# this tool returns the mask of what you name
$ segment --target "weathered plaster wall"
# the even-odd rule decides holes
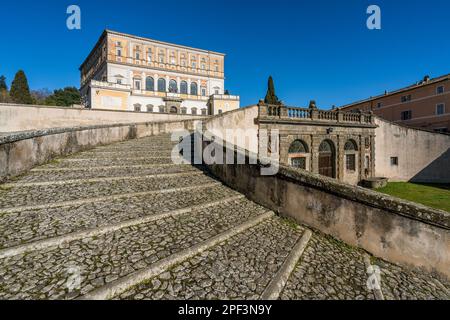
[[[196,120],[187,120],[185,121],[180,121],[161,123],[149,123],[127,124],[109,125],[85,127],[61,129],[53,129],[14,134],[0,138],[0,182],[23,173],[35,166],[45,163],[56,157],[65,155],[84,150],[100,145],[112,143],[120,141],[165,133],[169,133],[180,130],[194,130],[195,126]]]
[[[261,165],[215,165],[207,166],[211,173],[231,187],[245,194],[252,200],[282,215],[331,235],[351,245],[360,247],[383,259],[408,266],[419,267],[438,272],[450,278],[450,213],[429,208],[358,187],[352,186],[333,179],[304,171],[282,166],[275,176],[261,176]]]
[[[408,181],[419,182],[450,183],[450,135],[441,134],[404,127],[378,118],[374,121],[379,126],[376,130],[375,147],[375,166],[376,176],[389,178],[392,181]],[[398,165],[391,165],[391,157],[398,157]]]
[[[249,107],[243,108],[219,115],[205,121],[204,128],[217,137],[228,142],[255,153],[258,153],[258,125],[255,121],[258,117],[258,106],[251,106]],[[227,129],[230,134],[228,138],[227,135]]]
[[[178,121],[192,119],[201,119],[206,117],[189,115],[153,113],[97,110],[35,106],[4,104],[0,104],[0,133],[19,132],[23,131],[36,130],[55,128],[64,128],[78,126],[131,123],[150,122],[157,122]]]

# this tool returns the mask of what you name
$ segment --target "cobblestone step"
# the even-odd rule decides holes
[[[0,215],[0,249],[21,245],[86,229],[94,228],[123,221],[140,218],[164,212],[168,212],[230,199],[243,196],[221,185],[210,187],[204,187],[187,189],[183,191],[176,190],[173,192],[148,194],[125,198],[123,197],[90,202],[62,207],[46,208],[7,213]]]
[[[48,185],[23,187],[14,186],[0,190],[0,212],[7,212],[13,210],[18,207],[36,206],[77,200],[110,195],[120,195],[132,193],[163,190],[167,189],[206,185],[216,181],[199,171],[167,175],[162,175],[154,177],[135,177],[140,179],[127,179],[111,181],[90,182],[86,183],[82,182],[77,182],[65,185],[61,185],[57,183]]]
[[[281,299],[288,300],[346,300],[401,299],[450,299],[450,294],[448,281],[441,282],[428,273],[423,273],[406,269],[378,259],[369,258],[369,264],[367,260],[368,254],[359,249],[351,247],[330,237],[316,232],[312,237],[297,266],[288,281],[281,295]],[[374,269],[380,271],[380,290],[373,286],[367,286]],[[372,270],[368,270],[370,266]]]
[[[288,300],[316,300],[343,299],[347,300],[364,299],[374,299],[373,292],[369,290],[366,284],[368,278],[364,261],[364,252],[350,247],[331,238],[318,234],[314,234],[311,239],[298,264],[287,283],[281,295],[281,299]]]
[[[0,299],[49,299],[76,298],[108,283],[149,267],[159,261],[177,253],[195,249],[199,244],[203,245],[218,235],[232,233],[236,230],[240,231],[241,225],[257,223],[252,221],[266,218],[265,209],[246,200],[230,204],[221,204],[211,208],[203,209],[174,217],[166,217],[165,219],[124,228],[110,233],[90,237],[63,244],[56,248],[50,248],[19,254],[0,260],[0,281],[2,285],[0,292]],[[71,270],[79,270],[82,279],[79,290],[69,292],[67,284],[71,282]]]
[[[444,279],[440,279],[440,277],[421,272],[417,270],[408,270],[405,268],[395,265],[379,259],[375,259],[372,264],[378,267],[380,271],[380,285],[384,298],[388,300],[434,300],[438,299],[445,300],[450,300],[450,283]]]
[[[15,182],[22,183],[38,182],[59,181],[82,179],[115,177],[126,176],[139,176],[152,175],[164,172],[165,173],[172,173],[195,172],[199,170],[199,169],[190,165],[179,165],[167,164],[165,165],[155,165],[133,166],[115,166],[91,168],[78,167],[76,168],[54,169],[43,169],[41,168],[33,169],[30,174],[21,177],[15,180]]]
[[[172,150],[163,151],[159,150],[150,151],[146,150],[139,151],[125,151],[115,152],[111,151],[107,152],[100,152],[96,151],[79,153],[71,157],[71,159],[97,158],[105,159],[124,158],[133,158],[148,157],[152,158],[171,157]]]
[[[164,270],[161,274],[138,285],[120,294],[119,299],[149,299],[153,300],[168,299],[259,299],[276,274],[280,269],[301,236],[306,229],[293,227],[277,217],[273,218],[240,234],[212,248],[174,266],[169,270]]]
[[[171,157],[152,158],[146,157],[141,157],[139,158],[118,158],[114,159],[110,158],[103,158],[81,159],[64,159],[55,161],[42,167],[43,168],[60,168],[83,167],[93,167],[116,166],[141,165],[160,164],[166,164],[173,163]]]

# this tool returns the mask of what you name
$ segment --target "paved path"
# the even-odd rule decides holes
[[[218,182],[197,167],[173,164],[170,158],[173,145],[165,135],[109,145],[54,161],[0,187],[0,299],[295,299],[441,299],[450,299],[449,283],[432,275],[406,269],[368,257],[366,253],[279,217]],[[370,260],[381,268],[381,290],[370,290],[367,285]]]

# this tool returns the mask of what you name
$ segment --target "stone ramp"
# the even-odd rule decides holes
[[[76,154],[68,158],[58,159],[0,187],[0,299],[288,299],[374,299],[374,293],[366,287],[367,276],[364,253],[318,233],[311,234],[310,230],[278,217],[212,178],[198,167],[172,164],[170,156],[174,146],[168,135],[164,135],[119,143]],[[392,299],[418,298],[425,299],[450,298],[448,284],[427,274],[413,273],[379,260],[386,287],[385,297]]]

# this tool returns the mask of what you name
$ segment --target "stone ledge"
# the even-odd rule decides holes
[[[34,138],[39,137],[58,134],[89,130],[109,128],[126,127],[135,127],[139,125],[146,125],[165,124],[185,122],[201,121],[203,119],[188,119],[184,120],[163,121],[147,122],[127,123],[111,124],[107,124],[86,126],[66,127],[45,129],[29,131],[19,132],[15,132],[10,134],[6,133],[0,137],[0,145],[11,143]]]
[[[432,208],[416,203],[398,198],[360,187],[347,184],[327,177],[297,169],[291,168],[286,166],[280,165],[280,170],[277,176],[282,178],[286,178],[294,182],[298,183],[331,193],[350,200],[368,205],[372,207],[388,211],[410,218],[414,219],[446,229],[450,231],[450,213],[445,211]]]

